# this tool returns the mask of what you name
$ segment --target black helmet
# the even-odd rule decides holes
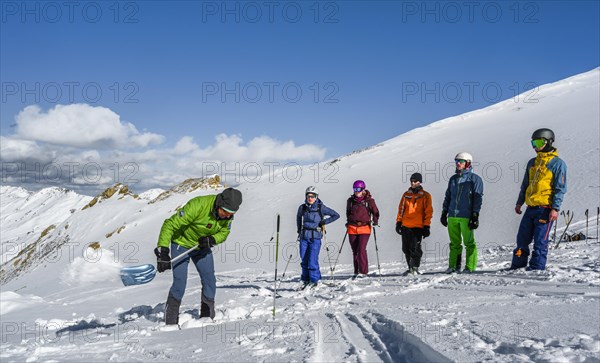
[[[555,137],[554,132],[551,130],[547,128],[542,128],[533,132],[532,136],[531,137],[532,140],[536,139],[543,138],[547,140],[551,143],[554,141]]]

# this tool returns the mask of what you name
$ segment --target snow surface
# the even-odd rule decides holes
[[[550,250],[546,272],[507,271],[520,218],[513,210],[525,164],[534,155],[528,141],[533,129],[550,126],[556,133],[559,155],[567,162],[569,189],[562,209],[576,213],[570,232],[586,231],[584,209],[591,210],[588,235],[596,237],[595,211],[600,202],[600,105],[600,69],[539,88],[536,104],[512,99],[487,108],[437,122],[320,166],[320,170],[307,165],[295,181],[292,170],[278,170],[257,180],[239,182],[245,198],[226,243],[214,249],[218,285],[216,321],[199,318],[200,282],[192,269],[181,309],[180,328],[166,327],[162,321],[165,300],[172,278],[168,271],[144,286],[123,287],[118,280],[118,267],[155,262],[153,251],[162,222],[192,197],[216,192],[211,190],[175,193],[155,203],[117,194],[92,207],[77,211],[61,221],[37,220],[37,225],[57,224],[38,244],[22,270],[16,269],[23,261],[2,260],[3,275],[11,277],[1,286],[2,336],[0,347],[1,362],[22,361],[334,361],[367,362],[482,361],[517,362],[543,361],[600,362],[600,244],[597,239],[561,243],[561,248]],[[299,292],[299,266],[294,219],[306,185],[317,184],[324,203],[342,213],[354,179],[364,179],[381,209],[381,218],[377,236],[380,276],[373,238],[368,245],[371,275],[353,281],[349,244],[344,245],[333,280],[329,270],[329,260],[335,261],[344,233],[343,221],[330,224],[320,258],[323,283],[317,289]],[[442,274],[447,265],[448,244],[446,232],[438,222],[443,193],[452,170],[453,155],[463,150],[475,155],[475,171],[485,179],[484,203],[476,236],[480,256],[477,274]],[[431,237],[424,241],[423,274],[415,277],[401,276],[406,267],[394,226],[397,205],[415,165],[424,175],[424,187],[432,194],[435,209]],[[277,310],[273,319],[274,235],[276,213],[281,213],[279,276],[287,270],[278,287]],[[5,196],[2,188],[2,239],[19,226],[5,223],[14,213],[5,208]],[[15,199],[26,197],[26,191],[14,190]],[[42,253],[47,246],[57,249],[53,254]],[[565,228],[561,216],[557,235]]]
[[[71,216],[72,211],[80,209],[92,199],[87,196],[79,195],[73,191],[56,187],[46,188],[34,193],[19,187],[5,186],[0,186],[0,212],[2,227],[0,258],[1,263],[8,261],[19,253],[24,247],[39,238],[42,231],[52,225],[56,225],[61,223]]]

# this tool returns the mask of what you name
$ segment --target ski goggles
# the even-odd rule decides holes
[[[309,198],[316,198],[316,195],[314,194],[306,194],[306,198],[308,199]]]
[[[354,192],[359,192],[363,191],[363,188],[357,187],[359,188],[353,188]]]
[[[532,147],[536,148],[540,148],[544,146],[546,142],[547,141],[543,138],[540,138],[536,139],[532,139],[531,141]]]
[[[457,164],[461,163],[465,163],[468,161],[464,159],[455,159],[455,163]]]

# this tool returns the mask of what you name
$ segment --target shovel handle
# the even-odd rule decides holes
[[[192,252],[198,249],[199,245],[197,245],[194,247],[189,249],[185,252],[181,254],[174,258],[170,261],[172,265],[186,256]]]

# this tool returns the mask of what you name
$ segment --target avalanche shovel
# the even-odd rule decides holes
[[[120,276],[124,286],[128,286],[145,284],[153,280],[156,275],[157,271],[153,264],[146,264],[144,265],[135,266],[127,267],[123,267],[120,271]],[[172,265],[186,256],[190,253],[198,248],[198,245],[197,245],[171,260]]]

